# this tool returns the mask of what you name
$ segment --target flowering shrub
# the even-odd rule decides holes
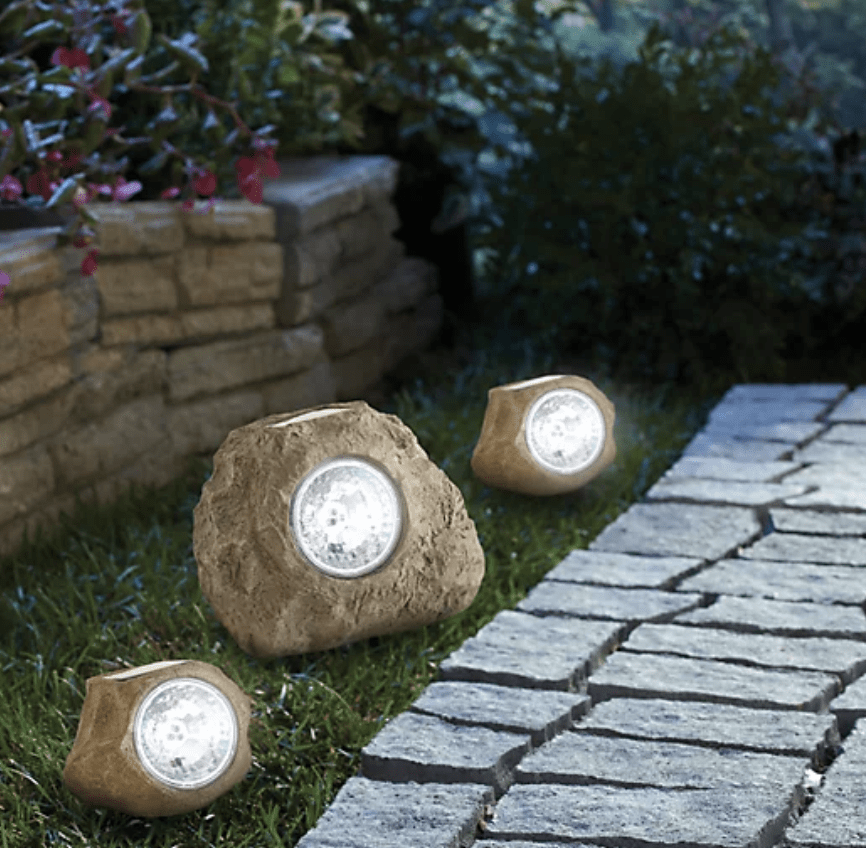
[[[141,183],[123,178],[129,159],[118,159],[112,147],[123,150],[135,144],[148,143],[162,162],[173,156],[182,162],[187,179],[183,209],[193,210],[198,197],[210,198],[202,212],[213,208],[218,181],[213,169],[201,165],[167,141],[166,137],[177,117],[172,104],[172,94],[186,90],[209,105],[229,110],[238,131],[251,139],[252,154],[240,157],[235,166],[239,190],[251,202],[262,203],[262,176],[279,176],[279,169],[273,158],[275,143],[265,137],[274,129],[270,125],[254,133],[241,119],[232,105],[207,93],[197,82],[198,75],[208,70],[207,60],[196,50],[194,36],[173,40],[159,34],[157,38],[176,61],[147,78],[140,76],[153,27],[141,0],[109,0],[97,6],[81,0],[69,11],[68,4],[17,0],[0,13],[0,36],[10,29],[21,34],[0,60],[0,73],[12,81],[0,87],[0,95],[9,105],[0,104],[0,198],[17,202],[26,188],[28,205],[54,208],[70,203],[77,216],[61,235],[60,243],[86,249],[93,241],[96,218],[85,206],[100,194],[122,203],[141,191]],[[108,100],[121,73],[127,90],[163,96],[165,106],[150,127],[153,136],[128,139],[122,136],[125,127],[109,128],[113,108]],[[72,40],[74,47],[58,46],[51,55],[52,70],[42,72],[28,54],[43,42],[67,38]],[[181,64],[193,77],[187,85],[159,86],[147,84],[176,70]],[[104,47],[97,26],[107,15],[122,46]],[[91,275],[97,266],[98,250],[91,249],[81,264],[82,275]],[[23,182],[11,172],[34,160],[37,165]],[[163,200],[178,196],[182,191],[175,184],[161,193]],[[232,154],[227,145],[215,154],[215,160],[224,161]],[[106,61],[99,63],[101,53],[109,53]],[[70,111],[79,115],[68,119]]]

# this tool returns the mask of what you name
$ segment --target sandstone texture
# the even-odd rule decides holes
[[[245,652],[261,659],[324,650],[378,635],[400,632],[444,619],[469,607],[484,577],[484,556],[474,525],[466,511],[461,492],[429,458],[410,429],[395,416],[377,412],[362,400],[269,416],[232,431],[215,454],[213,472],[194,511],[193,543],[201,588],[221,621]],[[296,546],[290,524],[291,499],[297,486],[318,464],[341,455],[369,459],[386,472],[401,493],[405,508],[402,535],[390,558],[375,571],[348,579],[327,574],[312,566]],[[309,416],[319,410],[333,410],[329,414]]]
[[[531,495],[553,495],[574,491],[589,482],[614,461],[616,452],[613,428],[615,417],[615,407],[589,379],[571,375],[553,375],[490,388],[480,437],[472,456],[471,466],[476,476],[489,486]],[[527,444],[526,419],[532,405],[537,399],[556,389],[573,389],[589,397],[600,408],[604,421],[604,443],[600,454],[589,466],[574,473],[563,474],[546,469],[534,459]],[[587,436],[576,432],[575,438],[582,442]]]
[[[182,660],[155,663],[133,669],[87,678],[86,693],[77,733],[63,772],[63,782],[70,791],[87,804],[116,810],[132,816],[149,817],[178,815],[203,807],[224,794],[243,779],[251,764],[251,751],[247,735],[253,700],[218,668],[200,661]],[[156,686],[171,678],[196,678],[216,686],[230,701],[238,720],[237,749],[230,765],[214,782],[198,789],[178,789],[162,783],[151,776],[140,763],[135,748],[133,731],[137,707]]]

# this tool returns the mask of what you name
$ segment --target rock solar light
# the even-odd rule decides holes
[[[616,455],[613,427],[615,419],[615,407],[589,379],[570,375],[550,375],[492,388],[488,393],[488,402],[479,439],[472,456],[471,466],[476,476],[489,486],[532,495],[553,495],[572,491],[586,484],[612,463]]]
[[[142,817],[168,816],[185,813],[205,806],[240,782],[251,765],[251,752],[247,734],[252,700],[218,668],[203,662],[180,660],[161,662],[90,678],[86,682],[86,695],[76,737],[62,776],[67,788],[86,803]]]
[[[466,609],[473,601],[484,575],[484,555],[459,490],[428,457],[409,428],[396,416],[380,413],[361,400],[270,416],[231,431],[214,456],[214,470],[194,511],[193,543],[201,588],[218,617],[244,651],[261,659],[325,650],[374,636],[399,632],[433,623]]]

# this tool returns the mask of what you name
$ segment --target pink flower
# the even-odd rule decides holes
[[[50,181],[47,174],[43,169],[27,178],[26,187],[29,194],[38,194],[42,196],[45,201],[48,201],[51,197],[55,188],[60,185],[59,181]]]
[[[9,285],[11,281],[9,275],[1,271],[0,272],[0,300],[1,302],[4,292],[4,288]]]
[[[194,187],[197,193],[204,196],[210,196],[216,191],[217,183],[215,175],[209,171],[205,171],[202,175],[198,177],[194,183]]]
[[[86,70],[89,69],[89,59],[85,51],[80,48],[75,48],[71,50],[64,47],[58,47],[51,56],[51,64],[57,66],[62,65],[72,69],[79,67]]]
[[[0,183],[0,197],[6,200],[16,200],[22,194],[23,190],[21,183],[18,179],[10,175],[6,175]]]
[[[81,272],[83,276],[89,276],[93,274],[97,267],[97,258],[100,252],[96,249],[92,249],[88,253],[81,266]]]
[[[142,184],[137,181],[127,182],[122,176],[118,176],[115,187],[112,192],[112,199],[118,201],[126,201],[135,194],[142,190]]]

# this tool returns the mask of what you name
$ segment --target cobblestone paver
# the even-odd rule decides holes
[[[852,391],[844,385],[741,385],[730,390],[672,468],[634,505],[603,530],[586,550],[569,553],[513,610],[504,610],[442,663],[438,677],[406,712],[390,721],[363,751],[360,774],[350,779],[298,848],[574,848],[578,846],[698,846],[712,848],[866,848],[866,387]]]

